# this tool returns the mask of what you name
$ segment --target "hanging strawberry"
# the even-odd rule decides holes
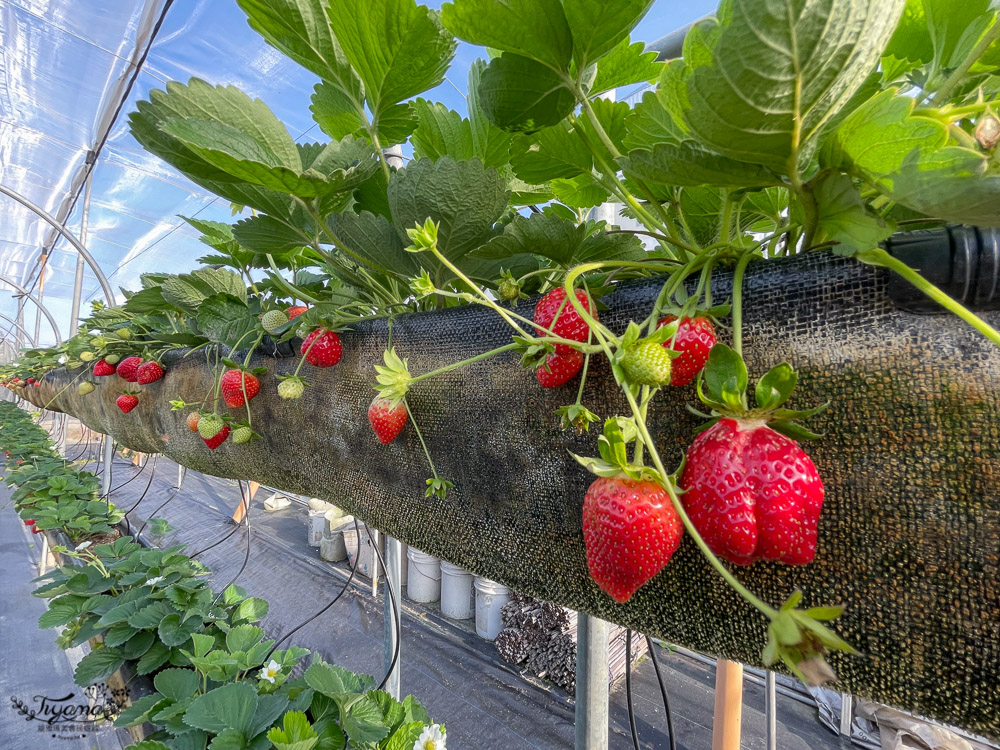
[[[779,364],[760,379],[755,390],[757,407],[751,410],[746,402],[747,372],[741,356],[725,345],[714,346],[704,373],[704,390],[699,380],[699,397],[713,409],[713,423],[697,437],[688,450],[680,482],[683,503],[690,520],[716,556],[740,565],[764,559],[799,565],[813,562],[817,544],[817,526],[824,496],[823,483],[812,461],[794,439],[817,437],[793,421],[820,413],[826,406],[801,412],[781,408],[791,395],[798,378],[789,364]]]

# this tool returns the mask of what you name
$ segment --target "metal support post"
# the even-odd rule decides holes
[[[402,544],[398,539],[386,536],[385,562],[386,592],[384,607],[385,632],[384,637],[384,669],[388,669],[396,649],[401,647],[397,616],[401,617]],[[397,658],[396,662],[383,689],[397,700],[401,700],[400,669],[401,658]]]
[[[376,598],[378,589],[378,584],[380,572],[379,561],[379,555],[373,552],[372,559],[372,596]],[[377,529],[369,528],[369,543],[372,544],[375,550],[381,549],[381,534]]]
[[[111,468],[114,457],[114,440],[112,436],[106,434],[104,444],[102,487],[102,497],[108,498],[111,488]]]
[[[608,648],[609,630],[607,622],[581,612],[578,616],[575,717],[575,750],[607,750],[609,741],[609,677]]]
[[[85,261],[82,255],[78,254],[71,307],[70,326],[68,337],[72,337],[78,324],[81,303]],[[91,199],[91,190],[93,169],[90,169],[86,178],[84,200],[82,210],[80,232],[80,242],[86,245],[89,225],[89,211]]]
[[[765,697],[766,741],[767,750],[777,750],[777,728],[776,681],[776,674],[769,670],[766,672]]]

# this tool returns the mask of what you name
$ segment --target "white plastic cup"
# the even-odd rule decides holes
[[[343,528],[342,532],[349,565],[356,568],[357,573],[371,579],[375,561],[374,552],[370,537],[362,528],[359,542],[359,535],[352,523]]]
[[[320,555],[321,559],[331,562],[338,562],[347,559],[347,551],[344,539],[343,533],[338,531],[328,536],[324,536],[320,544]]]
[[[474,585],[476,592],[476,631],[479,636],[490,641],[495,640],[502,628],[501,609],[509,599],[509,590],[506,586],[482,577],[476,576],[474,580]]]
[[[434,556],[426,554],[410,546],[407,551],[408,565],[407,597],[417,603],[430,603],[438,600],[441,595],[441,573],[440,560]]]
[[[321,510],[310,510],[308,513],[308,546],[319,547],[323,537],[325,522],[325,511]]]
[[[474,603],[472,574],[458,566],[442,560],[440,564],[441,578],[441,610],[443,615],[452,619],[463,620],[472,618],[474,613]]]

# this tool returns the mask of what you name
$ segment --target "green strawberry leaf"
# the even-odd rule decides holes
[[[711,350],[706,366],[703,372],[708,399],[712,402],[725,404],[730,408],[734,408],[731,402],[734,397],[738,401],[737,408],[744,398],[748,382],[748,372],[741,356],[729,347],[723,344],[716,344]]]
[[[500,4],[492,0],[456,0],[442,5],[442,19],[445,26],[459,38],[471,43],[489,47],[536,61],[548,69],[568,71],[574,48],[574,39],[560,0],[507,0]]]
[[[478,92],[479,104],[486,118],[501,130],[519,132],[534,132],[557,124],[573,111],[577,101],[573,91],[567,87],[565,81],[552,68],[523,56],[509,52],[492,60],[482,74]]]
[[[395,127],[396,137],[382,144],[388,146],[406,139],[416,122],[409,106],[398,104],[440,84],[457,47],[455,41],[443,28],[436,13],[412,0],[384,0],[374,4],[367,0],[330,0],[327,10],[327,19],[346,59],[364,84],[365,99],[372,114],[372,124],[376,129],[384,119],[406,124],[403,128]]]
[[[639,83],[655,81],[661,76],[665,64],[656,61],[657,52],[645,52],[645,46],[641,41],[631,45],[627,36],[598,62],[596,77],[588,93],[591,98],[607,91]]]
[[[794,13],[786,3],[742,3],[737,0],[724,0],[715,18],[701,20],[686,40],[679,78],[684,85],[687,101],[682,101],[683,116],[694,137],[704,145],[730,159],[762,165],[782,174],[796,173],[807,166],[826,124],[835,116],[874,69],[904,7],[906,0],[819,0]],[[849,38],[827,33],[835,15],[837,27],[855,29]]]
[[[758,408],[764,410],[772,410],[785,403],[790,397],[797,382],[797,375],[791,366],[786,363],[781,363],[769,371],[758,381],[755,391],[755,397]]]

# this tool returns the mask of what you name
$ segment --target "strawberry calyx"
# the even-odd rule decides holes
[[[379,393],[381,398],[391,403],[390,408],[395,408],[406,397],[412,377],[408,369],[408,361],[404,358],[400,358],[394,348],[384,351],[384,365],[375,365],[377,383],[374,387]]]
[[[771,618],[768,627],[768,641],[762,656],[765,665],[770,666],[780,659],[794,675],[808,685],[817,686],[837,678],[823,656],[831,650],[842,651],[852,655],[858,653],[854,648],[821,623],[839,618],[843,611],[843,606],[824,606],[801,610],[796,608],[803,598],[802,590],[795,590]]]
[[[757,381],[754,392],[755,407],[750,407],[747,393],[749,382],[747,368],[741,356],[731,348],[723,344],[716,344],[712,349],[704,370],[699,376],[696,385],[699,399],[712,410],[708,415],[688,406],[691,412],[709,420],[701,429],[705,429],[724,417],[736,419],[740,421],[759,420],[775,430],[795,440],[811,440],[821,437],[797,422],[820,413],[830,406],[828,402],[811,409],[797,410],[782,408],[791,396],[797,383],[797,374],[787,362],[774,367]]]
[[[603,477],[623,476],[636,480],[647,480],[662,483],[662,477],[654,468],[630,463],[628,459],[628,450],[629,444],[641,439],[633,419],[618,416],[609,418],[605,421],[603,433],[598,439],[598,448],[601,458],[584,457],[570,453],[590,473]]]

